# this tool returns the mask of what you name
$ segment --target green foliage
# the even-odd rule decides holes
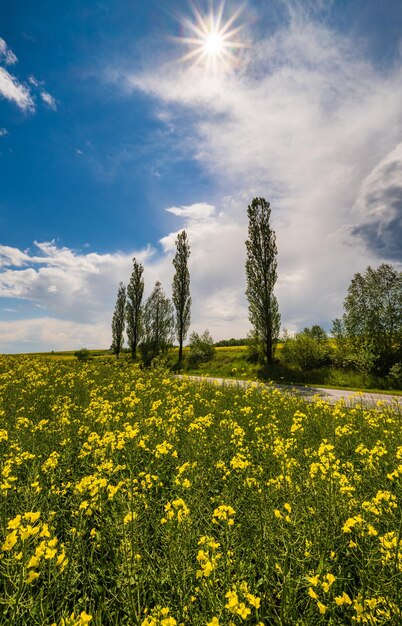
[[[249,338],[242,338],[238,339],[234,338],[230,338],[230,339],[221,340],[214,343],[215,348],[216,347],[222,347],[241,346],[245,346],[249,344]]]
[[[268,364],[273,362],[275,346],[279,334],[280,324],[280,317],[278,303],[273,291],[277,276],[277,258],[276,236],[270,225],[270,218],[271,214],[270,203],[263,198],[254,198],[248,209],[249,224],[248,229],[248,238],[246,242],[247,254],[245,267],[246,271],[247,285],[246,294],[249,304],[249,318],[254,330],[254,335],[257,341],[261,344],[263,352]]]
[[[392,388],[393,387],[396,389],[402,389],[402,363],[398,362],[393,365],[390,369],[388,375]]]
[[[74,356],[79,360],[87,360],[91,358],[91,354],[89,350],[85,348],[82,348],[74,352]]]
[[[182,359],[183,344],[190,326],[191,297],[190,296],[190,277],[188,267],[188,261],[190,254],[190,248],[185,230],[177,235],[176,244],[176,252],[173,263],[175,270],[172,287],[172,298],[175,309],[175,326],[176,334],[179,344],[179,366],[181,365]]]
[[[371,372],[386,373],[393,364],[402,360],[402,272],[399,272],[389,264],[382,264],[376,270],[368,267],[364,274],[356,273],[351,282],[344,303],[344,314],[342,320],[336,320],[334,336],[338,339],[344,338],[343,348],[347,360],[360,369]]]
[[[208,330],[205,330],[202,336],[194,332],[190,335],[188,363],[190,367],[195,367],[201,363],[208,362],[213,358],[215,351],[212,338],[210,335]]]
[[[173,307],[171,302],[165,295],[161,283],[157,281],[154,288],[145,305],[143,313],[143,338],[140,347],[143,362],[146,366],[150,365],[153,359],[158,356],[167,352],[173,341],[174,327]]]
[[[124,336],[123,336],[125,324],[125,311],[126,293],[126,289],[122,282],[120,282],[118,290],[116,303],[112,321],[112,342],[111,349],[118,359],[124,343]]]
[[[137,347],[141,339],[141,330],[142,302],[144,289],[143,270],[143,265],[133,258],[133,270],[127,288],[126,315],[128,343],[134,360],[136,357]]]
[[[304,370],[308,370],[321,367],[328,364],[330,360],[330,347],[328,339],[324,330],[320,326],[316,325],[310,329],[306,328],[301,332],[292,337],[285,335],[285,339],[282,352],[282,358],[285,363],[289,365],[296,365]]]

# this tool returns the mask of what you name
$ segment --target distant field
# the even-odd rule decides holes
[[[399,415],[384,407],[382,411],[329,405],[322,401],[312,404],[274,390],[225,388],[174,379],[164,369],[142,370],[127,360],[96,359],[84,365],[78,361],[20,356],[0,358],[0,438],[1,458],[0,507],[0,625],[83,626],[88,623],[99,625],[187,626],[368,624],[401,625],[402,553],[400,548],[401,518],[402,434]]]
[[[183,351],[184,357],[183,365],[185,373],[206,376],[265,381],[273,381],[285,384],[313,385],[330,387],[343,389],[376,391],[401,395],[402,391],[389,388],[389,381],[385,378],[350,370],[344,370],[331,367],[325,367],[308,371],[304,371],[299,368],[286,366],[281,359],[283,344],[278,342],[275,355],[276,362],[268,367],[250,361],[248,346],[228,346],[215,348],[215,355],[212,360],[192,368],[188,367],[187,359],[189,352],[189,348],[185,346]],[[46,356],[56,360],[75,360],[74,351],[53,352],[39,353],[30,356]],[[106,360],[115,360],[115,356],[105,349],[89,350],[91,358]],[[173,368],[177,362],[178,354],[178,347],[171,349],[167,357],[168,364]],[[126,351],[120,355],[120,360],[130,360],[130,355]]]
[[[273,381],[285,384],[294,384],[324,386],[344,389],[365,390],[388,392],[399,395],[402,391],[389,390],[389,383],[387,379],[355,371],[338,369],[334,367],[324,367],[312,370],[304,371],[299,368],[286,366],[281,359],[283,344],[278,343],[275,354],[276,362],[268,367],[250,361],[247,346],[221,347],[215,349],[215,355],[213,359],[194,368],[188,368],[187,373],[201,375],[265,381]],[[169,362],[174,363],[177,354],[173,350]]]

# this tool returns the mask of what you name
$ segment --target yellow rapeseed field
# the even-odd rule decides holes
[[[161,366],[144,371],[129,362],[101,361],[88,363],[64,362],[38,357],[0,357],[0,624],[55,626],[111,625],[170,626],[311,625],[402,624],[402,507],[402,414],[396,407],[332,406],[320,399],[311,404],[274,389],[223,387],[172,378]]]

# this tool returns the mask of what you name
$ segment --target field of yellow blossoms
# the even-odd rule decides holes
[[[80,626],[89,625],[193,626],[402,624],[402,414],[396,407],[332,406],[321,400],[311,404],[273,389],[222,387],[172,378],[159,366],[145,372],[129,362],[108,360],[83,363],[34,357],[0,357],[0,625]]]

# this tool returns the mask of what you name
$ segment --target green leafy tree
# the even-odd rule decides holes
[[[175,270],[172,287],[172,298],[175,309],[175,319],[176,335],[179,342],[179,354],[178,359],[179,367],[181,367],[183,351],[183,343],[186,337],[190,324],[191,297],[190,296],[190,277],[188,267],[188,261],[190,254],[190,248],[186,233],[184,230],[177,235],[176,244],[176,252],[173,263]]]
[[[351,282],[344,303],[344,313],[342,318],[334,321],[332,330],[336,343],[340,343],[343,347],[347,361],[363,371],[374,371],[378,373],[386,373],[392,365],[402,360],[402,272],[398,272],[394,267],[388,264],[382,264],[376,269],[368,267],[364,274],[356,273]]]
[[[246,242],[247,254],[245,267],[246,271],[247,285],[246,294],[249,304],[249,318],[254,330],[253,334],[259,344],[268,364],[273,363],[275,347],[279,333],[280,325],[280,317],[278,303],[273,291],[277,276],[277,255],[276,236],[270,225],[270,218],[271,214],[270,203],[260,197],[254,198],[248,209],[249,224],[248,229],[248,238]]]
[[[281,355],[284,362],[290,365],[298,365],[303,371],[324,366],[330,364],[330,345],[325,331],[319,325],[315,325],[310,328],[305,328],[302,332],[298,333],[292,338],[286,334]]]
[[[143,265],[133,258],[133,268],[130,280],[127,286],[126,315],[128,341],[131,352],[132,358],[136,358],[137,349],[141,336],[141,326],[142,302],[144,289],[143,270]]]
[[[189,366],[194,367],[200,363],[209,361],[213,358],[215,351],[214,342],[208,330],[205,330],[201,336],[195,332],[191,333],[189,344]]]
[[[166,352],[172,344],[174,333],[174,322],[173,307],[171,302],[165,295],[160,282],[158,281],[155,286],[144,307],[142,319],[143,331],[143,338],[140,347],[144,364],[149,365],[155,357]]]
[[[120,282],[118,290],[116,303],[112,321],[112,344],[111,349],[118,359],[124,343],[124,336],[123,336],[125,324],[125,311],[126,293],[126,289],[122,282]]]

